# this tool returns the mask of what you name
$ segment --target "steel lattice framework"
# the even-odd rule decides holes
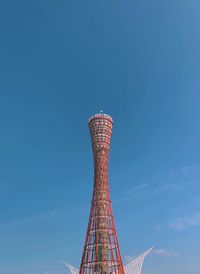
[[[140,274],[141,272],[144,260],[145,257],[151,252],[152,248],[151,248],[135,259],[133,260],[125,266],[124,267],[125,274]]]
[[[124,266],[124,270],[125,274],[140,274],[142,269],[143,263],[146,256],[151,252],[152,248],[151,248],[135,259],[131,261],[131,262]],[[79,269],[72,266],[71,265],[64,262],[63,262],[68,269],[70,270],[71,274],[79,274]]]
[[[114,220],[113,215],[110,196],[108,178],[108,163],[113,121],[109,115],[103,114],[96,114],[89,119],[89,127],[93,150],[94,168],[94,185],[92,202],[88,226],[84,247],[80,268],[79,274],[91,274],[95,273],[102,274],[112,273],[115,274],[124,274],[124,270],[121,257]]]
[[[88,123],[89,127],[92,144],[94,164],[94,184],[92,201],[87,231],[84,246],[80,267],[80,269],[74,267],[66,263],[65,264],[70,270],[72,274],[140,274],[145,256],[151,251],[149,250],[125,266],[123,267],[117,235],[113,214],[110,195],[108,177],[108,166],[110,146],[113,123],[112,117],[108,116],[110,115],[100,113],[95,115],[90,118]]]

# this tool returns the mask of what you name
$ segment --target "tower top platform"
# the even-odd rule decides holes
[[[88,121],[89,124],[91,121],[91,120],[98,119],[100,118],[101,120],[101,118],[110,120],[113,124],[113,120],[111,116],[107,114],[103,113],[99,113],[97,114],[96,114],[90,117]]]

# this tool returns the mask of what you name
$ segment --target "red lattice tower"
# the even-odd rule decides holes
[[[82,258],[79,274],[91,274],[95,273],[102,274],[124,274],[124,270],[121,257],[114,220],[113,215],[110,196],[108,178],[108,163],[113,121],[111,117],[105,114],[100,114],[93,115],[89,120],[89,126],[92,143],[94,163],[94,183],[93,196],[89,220],[85,242]]]

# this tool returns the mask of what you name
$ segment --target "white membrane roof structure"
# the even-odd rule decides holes
[[[141,274],[141,272],[144,260],[147,255],[151,252],[153,248],[151,248],[138,257],[134,259],[126,265],[124,267],[125,274]],[[63,262],[66,267],[70,270],[71,274],[79,274],[79,269],[65,262]]]

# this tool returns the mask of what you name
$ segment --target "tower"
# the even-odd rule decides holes
[[[77,268],[65,262],[63,262],[68,269],[70,270],[71,274],[141,274],[142,267],[145,257],[150,253],[153,248],[151,248],[138,257],[133,260],[123,267],[119,247],[116,231],[113,215],[110,196],[108,178],[108,164],[113,122],[112,118],[109,115],[100,113],[93,116],[89,119],[89,127],[93,150],[94,168],[94,183],[92,203],[90,213],[89,220],[80,269]]]
[[[124,270],[121,257],[113,215],[111,202],[109,189],[108,174],[108,164],[113,122],[112,118],[109,115],[100,113],[93,116],[89,119],[89,127],[92,144],[94,164],[94,184],[92,201],[87,231],[81,263],[79,273],[80,274],[124,274]]]

